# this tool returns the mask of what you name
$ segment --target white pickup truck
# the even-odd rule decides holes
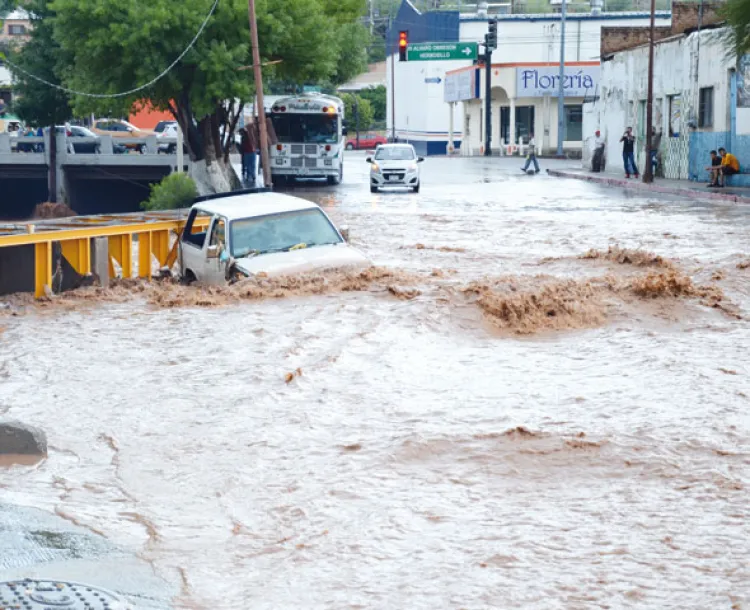
[[[179,263],[183,281],[213,285],[230,283],[261,273],[268,276],[276,276],[346,268],[367,268],[371,263],[362,253],[348,244],[345,238],[346,230],[339,231],[320,207],[306,200],[274,192],[253,192],[210,196],[192,206],[179,242]],[[198,227],[207,225],[207,231]]]

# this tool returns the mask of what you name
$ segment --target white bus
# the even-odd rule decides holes
[[[326,178],[329,184],[340,184],[343,174],[344,132],[343,128],[344,110],[344,102],[337,97],[314,93],[277,99],[271,109],[270,115],[278,143],[271,147],[270,164],[274,182],[297,178]]]

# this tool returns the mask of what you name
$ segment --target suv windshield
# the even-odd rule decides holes
[[[398,161],[415,159],[415,155],[412,148],[403,146],[397,147],[388,147],[382,146],[377,149],[375,156],[375,160],[391,160]]]
[[[320,245],[342,243],[341,238],[324,214],[318,209],[304,210],[236,220],[232,221],[230,226],[231,244],[231,253],[233,257],[240,258],[253,254],[287,251],[295,246],[311,247]]]

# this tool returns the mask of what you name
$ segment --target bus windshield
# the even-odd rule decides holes
[[[338,142],[338,115],[317,114],[273,113],[271,117],[278,141],[282,143],[306,143],[333,144]]]

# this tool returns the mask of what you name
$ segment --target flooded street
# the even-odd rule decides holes
[[[293,284],[250,294],[237,287],[198,298],[201,289],[168,286],[68,299],[66,306],[24,307],[15,317],[0,309],[0,414],[47,430],[50,455],[42,464],[0,469],[2,501],[55,513],[133,551],[178,591],[175,608],[370,608],[395,609],[750,608],[750,209],[739,205],[644,196],[576,181],[521,174],[518,159],[426,159],[421,193],[369,193],[364,154],[349,154],[341,187],[299,186],[290,192],[319,202],[337,224],[350,226],[351,240],[380,270],[364,278],[340,278],[315,291]],[[541,159],[542,168],[570,166]]]

